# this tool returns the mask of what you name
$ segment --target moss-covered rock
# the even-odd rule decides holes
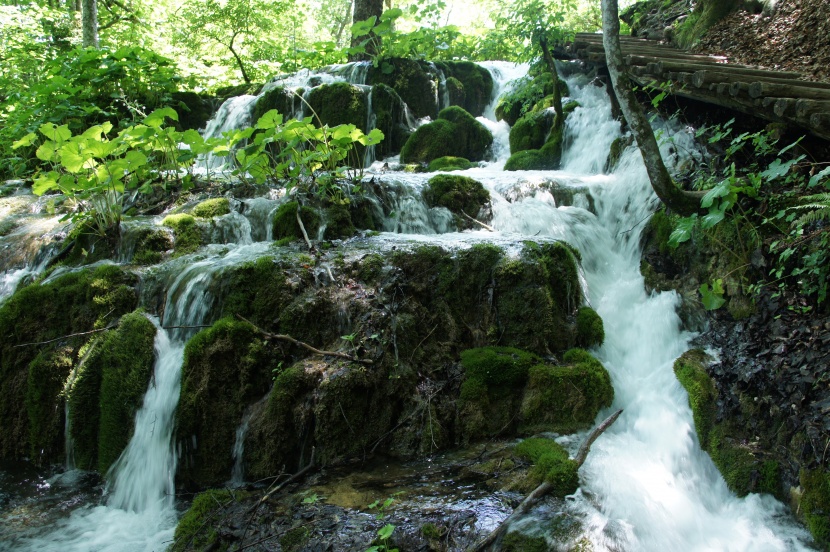
[[[472,161],[478,161],[483,160],[493,141],[492,135],[487,128],[460,107],[450,107],[441,111],[436,121],[419,127],[408,140],[401,151],[401,161],[405,163],[428,163],[437,158],[449,156],[462,157]]]
[[[439,172],[443,171],[448,172],[459,170],[465,170],[474,166],[474,164],[468,160],[464,158],[449,156],[433,159],[429,164],[428,169],[429,172]]]
[[[456,225],[460,228],[468,228],[472,224],[467,217],[477,217],[482,207],[490,201],[489,192],[477,181],[471,178],[463,176],[442,174],[431,178],[428,182],[428,186],[423,193],[426,203],[431,207],[443,207],[449,210],[455,215]]]
[[[182,390],[177,412],[177,434],[182,451],[178,473],[179,482],[190,488],[200,488],[219,485],[230,478],[233,463],[232,448],[227,445],[234,442],[236,428],[240,425],[246,408],[264,396],[269,390],[272,374],[282,361],[265,343],[250,324],[226,318],[215,323],[211,328],[201,331],[187,342],[182,369]]]
[[[82,347],[94,336],[80,334],[104,327],[135,308],[137,300],[135,288],[136,278],[113,265],[104,266],[67,274],[47,284],[34,284],[21,288],[0,307],[0,437],[0,458],[21,458],[27,456],[37,464],[46,464],[64,456],[64,385],[80,355]]]
[[[505,170],[509,171],[522,170],[555,170],[560,169],[562,153],[564,133],[564,125],[558,127],[555,119],[546,140],[540,149],[531,149],[522,151],[512,154],[505,165]]]
[[[576,339],[578,346],[583,348],[598,347],[603,344],[605,336],[602,318],[591,307],[581,307],[577,314],[577,335]]]
[[[131,438],[136,413],[140,407],[152,375],[155,357],[154,352],[155,327],[140,311],[122,317],[118,327],[96,342],[86,358],[78,365],[76,376],[67,390],[70,418],[70,430],[75,446],[75,464],[82,469],[96,469],[102,475],[106,474],[113,462],[119,457]]]
[[[525,431],[548,430],[567,432],[588,427],[592,424],[600,410],[610,406],[613,400],[614,392],[608,373],[599,361],[582,349],[572,349],[563,356],[563,365],[554,365],[537,364],[530,369],[527,386],[522,405],[522,414]]]
[[[518,531],[513,531],[506,534],[499,548],[505,552],[547,552],[550,548],[544,536],[533,536],[522,533]]]
[[[510,145],[510,150],[512,154],[527,150],[539,150],[545,143],[552,126],[554,118],[554,114],[549,111],[541,111],[539,112],[532,112],[523,116],[511,127],[509,139]]]
[[[271,110],[276,110],[283,115],[284,120],[293,117],[295,104],[301,102],[292,91],[279,87],[275,87],[262,94],[253,107],[252,120],[257,121],[267,112]]]
[[[181,130],[187,130],[192,129],[197,130],[205,127],[208,120],[212,117],[215,110],[210,97],[190,91],[174,92],[171,96],[172,106],[177,112],[179,117],[178,126]]]
[[[429,117],[436,118],[438,107],[435,98],[435,90],[437,86],[436,77],[428,73],[429,67],[427,63],[405,58],[390,58],[384,60],[384,67],[370,67],[367,77],[367,83],[374,85],[383,84],[392,88],[409,107],[413,115],[417,118]]]
[[[716,423],[717,391],[705,368],[710,358],[701,350],[692,350],[681,356],[675,363],[675,373],[681,384],[687,391],[699,440],[703,449],[707,451],[731,490],[742,497],[751,492],[766,492],[782,497],[782,492],[778,463],[748,444],[749,440],[742,429],[732,422],[728,421]]]
[[[451,105],[459,106],[463,108],[475,117],[483,115],[484,110],[491,100],[494,85],[492,76],[489,71],[477,64],[467,61],[450,61],[437,64],[448,75],[447,84],[450,95]]]
[[[303,239],[303,233],[297,221],[297,215],[298,203],[295,201],[285,203],[279,207],[273,217],[273,236],[275,240],[287,238]],[[303,206],[300,210],[304,227],[310,239],[316,238],[321,221],[318,213],[309,207]]]
[[[135,246],[131,260],[134,264],[143,265],[150,265],[155,264],[161,261],[165,252],[174,248],[174,242],[169,232],[163,229],[157,228],[148,228],[140,230],[140,235],[136,238]]]
[[[373,87],[371,93],[372,109],[375,115],[375,127],[383,132],[385,138],[374,147],[377,158],[384,158],[399,154],[412,132],[409,128],[404,111],[405,107],[404,102],[394,89],[384,84],[379,83]]]
[[[807,526],[817,543],[826,549],[830,549],[830,472],[821,469],[809,470],[804,469],[800,474],[800,482],[803,492],[800,502],[800,511],[803,516]]]
[[[344,239],[353,236],[357,231],[352,219],[349,207],[345,205],[340,204],[329,206],[325,211],[325,223],[324,238],[328,240],[337,239]]]
[[[248,493],[223,489],[211,489],[197,495],[176,526],[173,543],[170,548],[170,552],[182,552],[192,550],[222,549],[220,544],[221,538],[216,528],[224,510],[234,502],[244,499]]]
[[[262,88],[262,83],[243,83],[236,85],[231,85],[218,88],[215,93],[217,100],[221,103],[231,98],[242,95],[258,95]]]
[[[174,233],[174,256],[179,256],[195,252],[203,243],[202,233],[201,229],[192,215],[180,213],[166,216],[162,221],[162,225],[172,229]]]
[[[562,497],[575,493],[579,485],[578,466],[576,462],[570,459],[566,450],[552,439],[538,438],[530,438],[522,441],[516,446],[515,451],[517,455],[531,461],[534,465],[528,476],[539,483],[546,482],[552,485],[551,495]]]
[[[214,198],[203,201],[196,205],[193,209],[192,214],[196,217],[208,219],[224,215],[230,213],[230,204],[228,199],[223,197],[218,198]]]
[[[362,89],[349,83],[339,82],[341,83],[326,84],[313,88],[306,96],[306,100],[322,124],[332,127],[343,124],[353,124],[358,128],[368,132],[366,128],[367,120],[367,110],[366,97]],[[315,123],[319,122],[315,117]]]

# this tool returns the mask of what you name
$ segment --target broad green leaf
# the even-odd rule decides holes
[[[179,120],[177,112],[173,109],[169,107],[165,107],[157,109],[151,113],[144,119],[144,123],[148,126],[158,128],[165,124],[165,117],[168,117],[175,121]]]
[[[669,238],[668,243],[670,247],[675,248],[681,243],[688,241],[691,237],[697,220],[697,215],[695,214],[690,217],[681,218],[677,223]]]
[[[388,540],[394,532],[395,526],[391,524],[387,524],[377,531],[378,537],[383,540]]]
[[[71,138],[72,134],[67,125],[58,126],[52,123],[44,123],[39,127],[40,132],[50,140],[57,142],[63,142]]]
[[[140,168],[148,163],[148,159],[142,152],[133,150],[128,152],[123,159],[127,162],[126,170],[133,172]]]
[[[34,133],[30,133],[25,136],[19,140],[15,141],[12,145],[12,149],[17,149],[21,147],[25,147],[30,146],[37,140],[37,135]]]
[[[56,161],[56,148],[57,144],[52,141],[47,141],[40,145],[36,151],[36,157],[43,161],[49,162]]]
[[[186,144],[192,148],[195,148],[204,144],[205,141],[201,134],[197,131],[192,129],[189,129],[182,133],[181,139],[182,143]]]
[[[708,212],[701,220],[701,227],[704,229],[708,229],[713,227],[725,219],[725,211],[727,206],[725,203],[717,207],[711,207]]]
[[[57,187],[58,173],[50,171],[46,173],[42,173],[35,178],[33,182],[32,190],[34,194],[39,196]]]
[[[64,144],[59,150],[61,165],[69,172],[75,174],[80,172],[84,169],[94,168],[97,164],[90,156],[81,151],[79,142],[72,141]]]
[[[795,159],[783,163],[780,158],[775,159],[761,175],[769,181],[771,181],[784,176],[789,172],[792,166],[802,160],[806,156],[802,155]]]
[[[808,186],[813,187],[820,183],[826,177],[830,176],[830,165],[823,170],[814,175],[810,178]]]
[[[268,111],[260,117],[256,124],[256,129],[269,129],[279,127],[283,122],[283,116],[275,109],[273,109]]]
[[[723,297],[722,280],[716,280],[713,284],[712,288],[706,283],[702,284],[699,289],[703,306],[707,310],[715,310],[723,306],[727,302]]]
[[[109,141],[89,141],[85,143],[84,153],[102,159],[111,155],[118,147],[117,143]]]
[[[732,185],[728,178],[719,183],[705,194],[701,201],[701,207],[706,208],[710,208],[713,204],[714,200],[718,198],[727,196],[731,191]]]

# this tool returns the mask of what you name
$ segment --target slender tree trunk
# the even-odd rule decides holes
[[[355,0],[354,4],[353,21],[355,23],[366,20],[375,15],[379,20],[383,12],[384,0]],[[380,45],[380,37],[373,35],[373,39],[366,44],[366,50],[365,55],[355,56],[350,61],[356,61],[366,59],[378,53]],[[352,47],[356,47],[364,39],[360,38],[352,37]]]
[[[540,39],[540,45],[543,52],[543,56],[547,66],[552,76],[554,85],[553,90],[553,105],[556,116],[556,123],[557,127],[563,127],[565,119],[562,106],[561,95],[559,84],[559,76],[556,68],[554,59],[549,49],[547,38],[544,33]]]
[[[702,194],[683,191],[675,185],[662,159],[657,141],[648,120],[637,100],[625,68],[619,40],[618,0],[602,0],[603,41],[610,78],[622,112],[631,129],[642,155],[652,187],[659,198],[668,208],[682,215],[687,216],[700,210],[700,201]]]
[[[235,34],[231,39],[231,40],[228,46],[229,51],[231,52],[235,59],[242,75],[243,79],[246,84],[250,84],[251,81],[247,72],[243,61],[236,51],[234,47],[234,43],[236,36]]]
[[[97,0],[82,0],[82,43],[84,47],[88,47],[99,48],[98,28]]]

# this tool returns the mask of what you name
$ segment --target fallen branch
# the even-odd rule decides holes
[[[309,249],[313,251],[313,247],[301,218],[301,207],[298,201],[296,215],[296,219],[298,223],[306,243]]]
[[[501,537],[512,522],[529,511],[534,504],[552,490],[553,485],[547,482],[543,482],[527,496],[503,522],[485,538],[472,547],[468,548],[466,552],[478,552],[483,550],[494,543]],[[591,432],[580,447],[574,460],[580,468],[586,459],[591,446],[596,439],[615,422],[623,410],[618,410],[595,428]]]
[[[315,354],[327,356],[332,356],[363,364],[370,365],[374,363],[371,359],[360,359],[341,352],[320,350],[304,342],[298,340],[288,335],[282,334],[273,334],[262,329],[238,313],[237,318],[251,325],[254,329],[268,340],[277,340],[286,341],[306,349]]]
[[[485,229],[491,232],[495,232],[495,229],[492,227],[472,217],[462,210],[461,211],[462,215],[472,222],[479,225]]]
[[[249,509],[249,513],[253,513],[263,504],[267,501],[276,493],[287,485],[295,481],[305,475],[309,471],[311,470],[314,465],[315,457],[315,448],[312,446],[311,456],[308,464],[286,480],[267,493],[253,506]]]
[[[105,331],[112,329],[115,325],[111,325],[104,328],[97,329],[85,332],[76,333],[63,336],[49,340],[40,342],[25,343],[23,344],[15,345],[14,348],[39,345],[43,345],[70,338],[88,335]]]

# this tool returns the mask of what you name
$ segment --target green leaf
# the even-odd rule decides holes
[[[124,158],[127,163],[126,170],[133,172],[140,168],[148,163],[148,158],[140,151],[133,150],[126,153]]]
[[[810,178],[808,186],[813,187],[820,183],[823,178],[830,176],[830,166],[825,168],[825,169],[814,175]]]
[[[669,238],[668,243],[670,247],[675,248],[681,244],[691,239],[692,233],[697,222],[697,214],[695,214],[690,217],[681,218],[677,223]]]
[[[165,117],[168,117],[175,121],[179,120],[177,112],[173,109],[169,107],[163,107],[155,110],[146,117],[143,122],[148,126],[158,128],[165,124]]]
[[[720,278],[714,282],[712,288],[707,284],[705,283],[701,285],[699,290],[701,295],[703,307],[707,310],[715,310],[723,306],[726,301],[723,297],[724,291],[722,287],[722,280]]]
[[[32,190],[34,194],[39,196],[53,189],[57,188],[58,174],[52,170],[46,173],[42,173],[35,178],[33,182]]]
[[[34,133],[30,133],[25,136],[19,140],[15,141],[12,145],[12,149],[17,149],[21,147],[25,147],[30,146],[37,140],[37,135]]]
[[[57,144],[52,141],[48,141],[41,144],[36,151],[36,157],[43,161],[49,162],[56,161]]]
[[[268,129],[272,129],[280,126],[283,122],[283,116],[275,109],[273,109],[268,111],[260,117],[256,124],[256,128],[265,130]]]
[[[85,168],[90,169],[96,166],[95,161],[90,157],[86,155],[81,151],[79,143],[73,141],[65,144],[59,149],[61,165],[69,172],[75,174],[80,172]]]
[[[793,165],[802,160],[806,156],[802,155],[797,158],[783,163],[780,158],[775,159],[761,175],[769,181],[771,181],[784,176],[788,173]]]
[[[50,140],[57,142],[63,142],[71,138],[72,134],[67,125],[58,126],[52,123],[44,123],[39,127],[40,132]]]
[[[391,524],[387,524],[377,531],[378,537],[383,540],[388,540],[391,536],[395,530],[395,526]]]

